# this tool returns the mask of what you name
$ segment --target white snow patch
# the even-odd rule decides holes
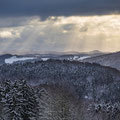
[[[93,98],[91,96],[87,96],[87,95],[83,97],[86,99],[91,100]]]
[[[92,57],[90,56],[85,56],[81,57],[77,56],[72,57],[74,58],[70,57],[72,58],[68,58],[68,60],[73,61],[79,61]]]
[[[82,60],[92,57],[90,56],[84,56],[82,57],[81,57],[77,60]]]
[[[86,96],[85,95],[85,99],[88,99],[90,97]]]
[[[45,61],[49,60],[49,58],[40,58],[44,61]]]
[[[31,60],[36,58],[32,57],[24,57],[18,58],[15,56],[12,57],[7,59],[5,59],[5,63],[7,64],[11,64],[18,61]]]
[[[75,56],[74,55],[73,60],[77,60],[79,57],[80,56]]]

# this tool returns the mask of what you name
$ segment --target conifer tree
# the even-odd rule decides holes
[[[23,104],[21,106],[23,111],[22,114],[22,119],[25,120],[31,120],[33,118],[37,118],[39,111],[38,107],[38,103],[36,95],[32,87],[31,87],[27,84],[25,80],[22,80],[20,83],[20,85],[19,90],[21,94],[22,92],[22,98],[23,96],[22,102]]]
[[[22,120],[21,112],[22,113],[23,112],[21,107],[22,101],[22,95],[18,90],[18,84],[19,83],[15,82],[11,85],[11,88],[9,92],[7,93],[5,105],[5,110],[4,110],[7,116],[7,120]]]

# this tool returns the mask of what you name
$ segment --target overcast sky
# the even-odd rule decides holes
[[[82,51],[80,52],[87,51],[95,50],[97,49],[103,51],[119,51],[120,47],[119,42],[120,44],[120,0],[0,0],[0,53],[31,53],[43,51]]]

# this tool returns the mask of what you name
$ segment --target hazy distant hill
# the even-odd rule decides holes
[[[87,53],[95,56],[106,54],[106,53],[98,50],[94,50]]]
[[[120,70],[120,52],[115,52],[117,53],[112,53],[98,56],[90,58],[85,59],[84,62],[97,63],[98,63],[105,66],[109,66],[117,69]]]
[[[9,63],[10,60],[10,62],[13,61],[22,61],[23,63],[23,59],[27,58],[28,59],[34,58],[35,61],[35,59],[38,60],[43,60],[52,59],[67,60],[76,61],[80,61],[86,58],[96,56],[103,55],[104,53],[100,51],[96,50],[88,52],[78,52],[74,51],[64,52],[56,52],[50,51],[52,52],[48,51],[50,52],[41,52],[37,54],[24,54],[18,55],[6,54],[0,55],[0,65],[5,63]],[[6,62],[7,61],[9,62]]]

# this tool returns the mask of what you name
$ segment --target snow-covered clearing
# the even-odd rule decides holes
[[[40,58],[44,61],[45,61],[49,60],[49,58]]]
[[[77,60],[82,60],[92,57],[90,56],[84,56],[82,57],[81,57]]]
[[[15,56],[12,57],[7,59],[5,59],[5,63],[10,64],[11,64],[18,61],[31,60],[36,58],[32,57],[24,57],[18,58]]]
[[[74,56],[72,59],[72,57],[67,60],[75,61],[79,61],[92,57],[90,56],[85,56],[81,57],[77,56]]]

